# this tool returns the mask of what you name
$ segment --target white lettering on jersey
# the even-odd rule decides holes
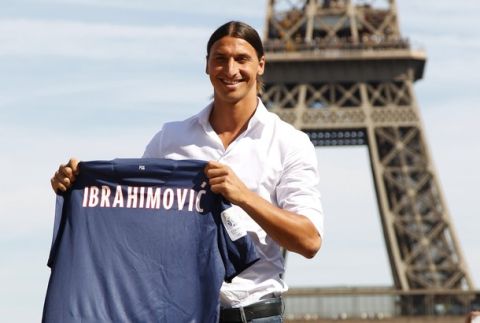
[[[155,191],[152,187],[148,187],[147,190],[147,196],[145,208],[152,208],[159,209],[160,207],[160,201],[161,189],[159,188],[155,188]]]
[[[178,210],[183,210],[188,192],[188,189],[183,189],[177,188],[177,196]]]
[[[88,205],[87,206],[88,199],[89,187],[85,187],[84,190],[83,201],[82,205],[83,207],[87,207]]]
[[[174,202],[174,193],[173,189],[169,188],[168,188],[164,190],[163,199],[163,205],[164,209],[169,210],[172,206]]]
[[[193,211],[193,207],[194,201],[195,195],[194,197],[195,191],[192,189],[190,189],[189,201],[188,210],[189,211]]]
[[[144,208],[144,203],[145,191],[145,187],[140,187],[140,195],[139,208]]]
[[[88,202],[88,207],[95,207],[98,205],[99,201],[99,191],[100,191],[98,187],[93,186],[91,187],[90,188],[90,192]]]
[[[109,187],[105,185],[104,184],[101,188],[101,196],[100,207],[110,207],[110,203],[109,199],[111,194],[111,191]]]
[[[203,189],[197,192],[193,189],[185,188],[166,188],[162,191],[161,187],[150,187],[126,186],[117,185],[114,189],[106,185],[96,186],[85,187],[82,206],[90,208],[96,207],[109,208],[134,208],[157,209],[162,208],[166,210],[171,210],[176,204],[176,209],[183,211],[185,209],[191,212],[196,212],[200,213],[204,212],[202,205],[202,200],[208,191]]]
[[[197,212],[200,212],[198,213],[204,212],[203,207],[202,209],[200,203],[203,195],[207,193],[206,192],[205,190],[200,190],[197,195],[196,200],[195,207]]]
[[[112,207],[124,207],[124,202],[122,188],[120,185],[117,185],[114,200],[112,204]]]
[[[138,194],[138,187],[134,187],[128,186],[127,190],[128,194],[127,201],[127,208],[137,208]]]

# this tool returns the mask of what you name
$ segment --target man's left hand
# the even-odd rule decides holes
[[[239,205],[245,201],[250,193],[249,189],[245,185],[237,176],[231,168],[225,165],[215,161],[209,161],[205,168],[205,173],[208,178],[211,189],[214,193],[220,194],[233,204]]]

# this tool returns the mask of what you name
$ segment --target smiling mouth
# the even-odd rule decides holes
[[[243,80],[232,80],[220,79],[222,83],[228,86],[233,86],[238,84]]]

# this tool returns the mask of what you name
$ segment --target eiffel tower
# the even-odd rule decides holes
[[[400,33],[395,0],[374,1],[332,0],[268,0],[264,39],[267,59],[264,91],[262,97],[267,107],[286,121],[308,134],[315,146],[347,146],[364,145],[368,147],[378,206],[395,289],[402,291],[423,290],[473,290],[474,286],[458,242],[426,141],[419,108],[414,95],[414,82],[422,78],[426,57],[423,51],[414,49]]]

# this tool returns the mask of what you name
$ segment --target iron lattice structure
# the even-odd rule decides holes
[[[419,108],[415,99],[413,83],[423,77],[426,56],[423,51],[414,49],[400,33],[395,0],[374,1],[324,0],[268,0],[265,39],[267,62],[263,99],[267,107],[288,122],[307,133],[315,146],[339,146],[368,145],[382,227],[395,286],[399,291],[422,290],[473,290],[473,284],[457,240],[426,142]]]

